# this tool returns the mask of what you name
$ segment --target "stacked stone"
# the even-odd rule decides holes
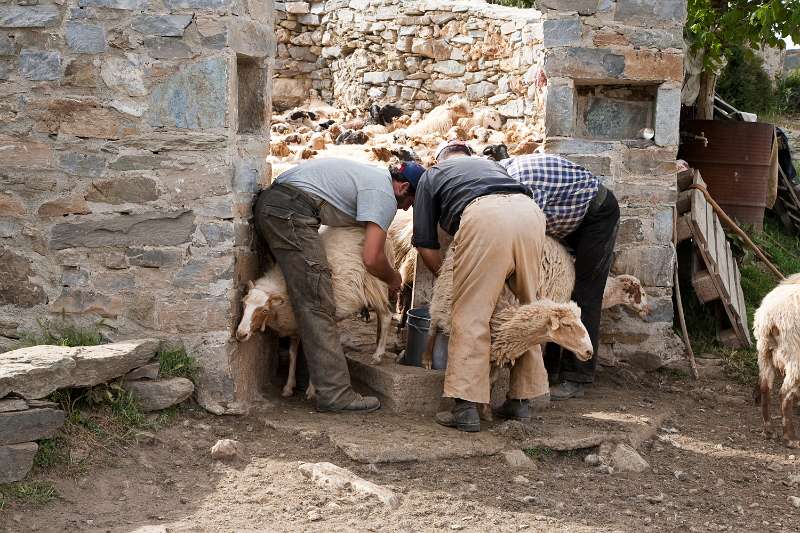
[[[65,413],[58,405],[43,399],[56,390],[77,387],[91,387],[128,374],[140,379],[159,347],[159,341],[150,338],[113,344],[86,347],[37,346],[0,353],[0,484],[23,479],[32,466],[39,445],[34,441],[51,437],[64,423]],[[156,398],[138,395],[138,389],[132,389],[145,407],[152,406],[160,399],[159,408],[165,408],[166,395],[162,394]],[[186,399],[193,391],[192,382],[183,378],[175,378],[185,380],[191,388],[182,396],[169,396],[173,403]],[[155,363],[156,376],[159,371]]]
[[[464,94],[473,104],[494,104],[505,117],[517,119],[538,115],[538,100],[533,83],[542,58],[542,22],[536,10],[518,10],[480,3],[439,1],[388,2],[384,0],[330,0],[325,5],[300,2],[287,2],[277,16],[287,18],[279,22],[278,47],[276,69],[276,99],[279,85],[288,89],[282,92],[292,98],[288,105],[300,105],[311,87],[325,100],[346,108],[363,108],[372,103],[391,103],[409,110],[427,111],[453,94]]]
[[[63,425],[65,418],[65,412],[55,403],[39,400],[26,400],[22,398],[11,397],[0,399],[0,484],[22,480],[32,468],[34,458],[38,450],[37,440],[52,437],[57,430]]]
[[[275,2],[275,34],[277,45],[273,83],[273,104],[277,110],[298,106],[309,100],[314,89],[316,96],[330,97],[331,85],[330,75],[325,71],[322,59],[323,49],[323,40],[322,21],[325,3],[321,2],[285,1],[287,2]]]
[[[0,5],[0,72],[5,89],[0,97],[0,143],[4,151],[0,192],[0,336],[5,347],[24,331],[36,331],[36,319],[51,313],[92,324],[103,318],[115,337],[152,336],[182,339],[190,353],[198,357],[206,370],[200,400],[218,410],[235,400],[233,375],[250,370],[245,355],[236,355],[230,332],[235,323],[241,280],[256,277],[248,222],[254,190],[271,173],[265,164],[270,103],[266,94],[274,45],[271,2],[218,0],[71,0],[55,3],[44,1]],[[254,102],[252,86],[260,87],[261,101]]]
[[[677,196],[675,159],[677,153],[683,56],[682,30],[686,15],[686,0],[657,2],[592,0],[543,0],[538,4],[546,18],[543,27],[545,53],[544,70],[548,78],[545,111],[546,151],[563,154],[599,175],[621,202],[621,218],[613,272],[634,274],[645,286],[654,311],[646,321],[619,310],[605,313],[601,333],[601,356],[606,364],[627,363],[635,367],[650,370],[682,359],[682,345],[672,332],[673,314],[672,293],[675,250],[672,245],[673,209]],[[640,131],[647,128],[655,131],[652,140],[642,138]]]

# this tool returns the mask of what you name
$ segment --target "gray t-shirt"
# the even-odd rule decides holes
[[[386,232],[396,214],[397,206],[388,169],[340,158],[322,158],[305,162],[280,174],[275,181],[285,183],[317,196],[343,213],[344,217],[325,209],[321,209],[322,224],[338,226],[370,222],[377,224]]]

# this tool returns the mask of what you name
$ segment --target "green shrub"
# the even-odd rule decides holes
[[[800,114],[800,71],[793,71],[787,77],[778,79],[776,85],[777,108],[779,113],[785,115],[795,115]]]
[[[200,366],[194,358],[188,355],[183,347],[174,347],[170,348],[164,348],[156,355],[160,365],[159,375],[164,378],[169,377],[184,377],[195,382],[200,370]]]
[[[727,55],[728,61],[717,82],[716,91],[722,99],[741,111],[763,114],[774,114],[777,108],[777,100],[773,83],[763,66],[763,60],[753,50],[740,46],[731,49]]]

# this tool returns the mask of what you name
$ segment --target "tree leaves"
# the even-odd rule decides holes
[[[705,49],[704,68],[708,71],[717,71],[734,45],[748,45],[755,47],[767,46],[781,48],[785,47],[784,37],[791,37],[795,42],[800,42],[800,0],[772,0],[768,1],[746,0],[688,0],[688,18],[684,33],[694,50]]]

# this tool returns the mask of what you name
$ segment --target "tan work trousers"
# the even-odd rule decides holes
[[[533,199],[521,194],[483,196],[470,203],[463,212],[460,225],[452,244],[454,260],[453,294],[451,334],[448,346],[448,361],[444,386],[444,396],[482,403],[490,403],[490,318],[506,282],[523,305],[536,300],[540,285],[541,254],[545,235],[545,216]],[[540,348],[536,347],[517,359],[511,373],[509,399],[529,399],[548,393],[548,382]]]

